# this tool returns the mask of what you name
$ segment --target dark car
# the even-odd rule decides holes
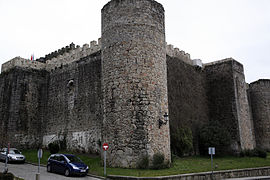
[[[24,163],[25,161],[25,156],[23,155],[22,154],[18,149],[14,148],[10,148],[8,154],[7,153],[8,150],[6,149],[8,148],[4,148],[0,150],[0,159],[1,161],[5,161],[6,159],[6,157],[8,157],[7,160],[9,162],[17,162]]]
[[[53,154],[48,158],[47,167],[47,171],[50,172],[54,172],[58,173],[63,174],[66,176],[75,175],[79,175],[86,176],[88,172],[89,169],[88,166],[83,163],[79,158],[74,155],[68,154]]]

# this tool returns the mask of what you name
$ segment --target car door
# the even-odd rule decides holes
[[[59,163],[58,161],[59,167],[59,173],[64,173],[66,168],[67,163],[66,160],[63,155],[60,155],[59,158]]]
[[[54,171],[60,173],[60,162],[59,164],[60,160],[60,155],[56,155],[54,161]]]
[[[54,155],[50,157],[49,163],[51,167],[51,169],[53,172],[57,172],[55,164],[56,162],[56,156]]]
[[[4,148],[5,149],[1,149],[0,156],[0,160],[5,161],[6,159],[6,149]]]
[[[4,157],[3,150],[1,148],[0,153],[0,159],[1,161],[4,160],[3,155]]]

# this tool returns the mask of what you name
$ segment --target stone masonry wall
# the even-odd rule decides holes
[[[170,146],[169,127],[168,123],[159,128],[158,119],[164,119],[163,115],[168,112],[167,87],[166,54],[165,32],[164,21],[164,10],[162,5],[152,0],[112,0],[102,8],[102,73],[103,77],[102,82],[102,91],[104,96],[103,105],[103,141],[110,143],[110,148],[108,151],[108,165],[116,167],[135,167],[142,156],[147,154],[150,158],[150,162],[155,153],[161,153],[165,155],[165,160],[170,162]]]
[[[68,149],[94,153],[100,153],[101,133],[102,120],[101,117],[101,66],[100,51],[96,53],[81,59],[68,65],[58,68],[50,73],[50,77],[48,85],[48,93],[47,106],[46,110],[47,114],[46,120],[44,123],[44,130],[43,144],[45,145],[56,140],[60,140],[65,141]]]
[[[257,81],[250,84],[249,92],[250,94],[250,99],[252,108],[254,127],[255,131],[256,143],[257,147],[265,150],[270,151],[270,80],[268,79],[261,79]]]
[[[241,144],[240,140],[238,119],[236,106],[235,105],[236,100],[235,97],[235,91],[233,71],[233,59],[224,59],[226,60],[219,61],[205,65],[204,69],[206,74],[207,88],[208,105],[209,111],[209,121],[211,122],[218,121],[229,133],[231,137],[231,147],[228,147],[228,150],[232,150],[234,152],[239,152],[241,149]]]
[[[167,63],[168,85],[168,97],[169,103],[170,125],[170,132],[173,133],[175,132],[177,128],[189,128],[192,130],[193,138],[194,149],[196,154],[200,153],[199,152],[198,147],[198,137],[200,128],[208,123],[208,109],[206,91],[206,81],[205,74],[203,71],[203,69],[197,66],[191,66],[181,59],[171,57],[167,55]]]
[[[239,133],[241,145],[241,150],[248,149],[254,149],[256,145],[255,142],[254,129],[252,119],[250,112],[250,108],[248,100],[247,91],[247,85],[245,81],[245,79],[243,65],[238,62],[234,60],[232,60],[233,75],[234,83],[235,100],[236,116],[238,121],[239,127]]]
[[[44,107],[43,101],[46,96],[44,93],[46,92],[46,80],[48,73],[45,71],[39,71],[31,69],[19,68],[13,68],[7,72],[1,73],[0,78],[0,123],[1,127],[0,136],[0,146],[7,146],[7,143],[10,142],[12,147],[25,148],[36,148],[41,142],[41,125],[41,121],[43,114],[41,113]]]

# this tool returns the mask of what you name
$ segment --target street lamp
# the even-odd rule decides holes
[[[162,116],[164,117],[164,121],[160,119],[158,120],[159,126],[159,130],[162,125],[166,125],[169,120],[168,114],[166,111],[165,114]]]

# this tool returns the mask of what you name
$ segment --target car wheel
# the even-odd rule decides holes
[[[52,172],[51,167],[49,164],[47,167],[47,172]]]
[[[65,176],[68,176],[66,177],[70,176],[70,172],[69,169],[66,169],[65,172]]]

